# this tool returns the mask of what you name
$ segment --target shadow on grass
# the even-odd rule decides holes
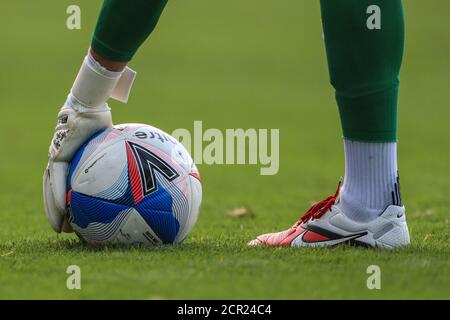
[[[153,245],[151,246],[140,244],[124,245],[118,244],[98,245],[94,245],[83,242],[75,238],[63,238],[59,236],[50,238],[25,238],[8,241],[0,244],[0,257],[6,257],[15,253],[26,254],[30,254],[69,253],[111,253],[118,252],[122,253],[131,252],[151,253],[149,252],[168,253],[184,253],[189,252],[193,253],[197,252],[208,253],[218,252],[217,253],[235,252],[239,251],[240,244],[237,243],[225,245],[216,241],[201,239],[190,239],[180,244]]]
[[[0,259],[4,257],[13,256],[17,254],[24,255],[44,255],[90,253],[99,253],[103,254],[114,253],[128,253],[141,254],[150,253],[180,255],[204,255],[208,256],[223,255],[262,257],[275,257],[279,258],[298,257],[303,258],[326,257],[330,258],[365,255],[372,257],[383,257],[389,259],[397,255],[424,254],[440,253],[430,247],[425,248],[420,244],[413,245],[409,247],[391,251],[341,246],[330,248],[315,248],[309,249],[287,248],[248,247],[242,238],[218,239],[210,237],[193,237],[189,238],[183,243],[175,245],[166,245],[148,246],[136,244],[137,245],[122,245],[118,244],[102,246],[90,245],[82,242],[76,238],[69,238],[65,236],[55,236],[51,237],[34,238],[30,237],[0,243]]]

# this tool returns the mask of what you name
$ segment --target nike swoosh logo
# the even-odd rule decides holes
[[[291,246],[298,246],[296,247],[304,246],[315,247],[330,246],[334,246],[345,242],[354,240],[363,236],[367,234],[367,232],[362,232],[345,236],[343,236],[325,229],[315,226],[309,226],[308,228],[291,242]],[[305,239],[305,235],[309,232],[311,232],[316,235],[312,239]]]
[[[362,234],[358,234],[352,235],[338,239],[321,241],[312,242],[304,241],[303,236],[303,234],[302,233],[301,241],[304,245],[311,246],[332,246],[352,240],[356,239],[362,236]]]

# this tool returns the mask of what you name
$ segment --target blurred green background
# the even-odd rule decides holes
[[[319,1],[282,0],[170,1],[155,31],[129,66],[139,72],[128,105],[111,102],[115,123],[145,122],[170,132],[176,128],[193,129],[193,120],[202,120],[204,128],[280,128],[280,172],[274,176],[259,176],[259,166],[227,165],[199,166],[203,180],[204,200],[200,220],[183,246],[142,249],[93,249],[82,246],[74,235],[55,235],[47,224],[42,205],[41,176],[47,160],[47,148],[54,128],[57,110],[64,101],[88,47],[101,1],[5,0],[2,5],[0,24],[0,147],[0,298],[287,298],[291,299],[346,298],[450,298],[449,224],[450,192],[450,89],[450,26],[448,22],[450,2],[443,0],[405,1],[406,47],[402,72],[399,117],[399,166],[402,178],[402,195],[406,206],[412,241],[411,247],[394,252],[342,248],[314,250],[247,248],[245,243],[258,234],[287,228],[314,202],[332,193],[344,169],[340,127],[332,89],[329,84],[320,20]],[[82,290],[69,291],[66,287],[66,267],[72,264],[80,265],[82,272]],[[371,291],[366,288],[366,267],[372,264],[380,265],[382,272],[382,289]],[[81,7],[82,30],[68,30],[66,9],[72,3]],[[248,205],[255,213],[255,218],[233,219],[225,215],[226,210]]]

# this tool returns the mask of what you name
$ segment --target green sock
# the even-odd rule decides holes
[[[321,8],[323,27],[331,82],[336,91],[336,99],[338,103],[344,138],[352,140],[374,142],[389,142],[396,141],[397,131],[397,107],[399,80],[399,73],[403,54],[404,36],[404,25],[402,4],[401,0],[321,0]]]
[[[130,61],[140,45],[144,42],[154,29],[168,0],[105,0],[102,7],[97,23],[91,46],[93,50],[105,58],[115,61]]]

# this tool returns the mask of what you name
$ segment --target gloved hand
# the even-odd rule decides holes
[[[43,177],[43,184],[45,211],[49,222],[56,232],[72,232],[71,228],[67,218],[66,187],[69,163],[82,144],[95,133],[106,128],[112,127],[111,113],[106,101],[110,98],[126,103],[137,72],[127,67],[123,71],[117,72],[109,71],[99,64],[89,52],[85,58],[66,102],[59,112],[55,132],[49,148],[49,161]]]
[[[87,139],[100,130],[105,129],[112,126],[112,121],[110,109],[106,103],[101,107],[89,108],[76,103],[72,104],[66,103],[59,112],[55,132],[49,148],[49,161],[43,177],[44,200],[45,208],[48,220],[55,232],[73,232],[67,220],[66,189],[66,182],[69,164],[76,152]]]

